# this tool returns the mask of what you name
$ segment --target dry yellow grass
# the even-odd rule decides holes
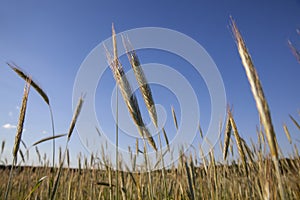
[[[255,100],[257,109],[259,113],[259,117],[264,127],[268,143],[276,169],[276,173],[279,184],[279,189],[281,198],[285,200],[285,193],[282,184],[279,167],[278,158],[278,153],[276,137],[271,118],[270,111],[269,107],[264,94],[261,83],[256,70],[253,63],[250,55],[247,49],[244,41],[233,19],[231,19],[232,31],[235,37],[238,50],[243,65],[250,85],[253,96]]]

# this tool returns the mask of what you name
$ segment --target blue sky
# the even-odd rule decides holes
[[[291,152],[291,148],[283,132],[282,123],[286,122],[294,139],[298,138],[298,133],[287,115],[292,114],[299,121],[299,108],[300,96],[298,92],[300,83],[300,65],[293,56],[287,44],[288,38],[300,49],[300,37],[295,30],[300,27],[300,2],[292,1],[253,1],[249,2],[227,1],[164,1],[160,2],[146,1],[142,3],[138,1],[81,1],[71,2],[49,1],[1,1],[0,8],[0,91],[1,95],[0,114],[0,140],[6,140],[5,156],[9,161],[16,130],[12,127],[18,123],[18,106],[20,106],[23,92],[24,82],[13,73],[5,63],[11,60],[19,65],[37,81],[47,93],[53,108],[56,134],[67,132],[72,116],[72,98],[73,86],[79,67],[91,50],[104,40],[111,36],[111,24],[114,23],[117,32],[143,27],[161,27],[175,30],[183,33],[195,40],[204,47],[216,64],[221,74],[225,86],[227,102],[234,107],[234,116],[242,136],[246,139],[252,138],[256,141],[256,127],[259,123],[258,116],[255,105],[235,44],[229,25],[230,21],[230,15],[235,19],[249,50],[262,82],[266,97],[268,101],[279,143],[284,152]],[[199,98],[201,97],[200,107],[203,111],[201,122],[205,130],[209,119],[205,118],[207,112],[209,117],[209,97],[203,81],[200,77],[193,78],[193,71],[180,70],[180,66],[189,65],[185,61],[165,52],[153,51],[138,51],[141,63],[156,62],[166,64],[181,72],[189,79]],[[30,96],[23,137],[28,146],[38,140],[51,135],[50,117],[48,108],[36,92],[32,90]],[[95,105],[96,109],[101,110],[107,103],[114,85],[112,74],[108,71],[104,80],[99,83],[95,98],[99,104]],[[153,86],[155,100],[165,106],[169,113],[172,104],[178,111],[179,105],[171,94],[166,96],[171,99],[162,98],[159,87]],[[70,143],[70,150],[75,161],[78,152],[85,152],[80,142],[78,135],[74,134]],[[39,146],[41,152],[51,157],[51,142]],[[107,121],[105,126],[106,130],[114,132],[113,122]],[[65,139],[58,139],[58,145],[64,146]],[[99,120],[103,119],[103,112],[98,112]],[[170,124],[169,129],[170,135],[174,128]],[[172,118],[167,118],[168,123],[172,124]],[[200,96],[201,90],[207,95]],[[143,111],[143,116],[147,117],[147,112]],[[126,69],[130,69],[127,62]],[[32,151],[31,156],[36,156]],[[124,147],[128,146],[125,141]]]

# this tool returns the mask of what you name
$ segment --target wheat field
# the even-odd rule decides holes
[[[237,47],[237,54],[241,59],[241,64],[244,68],[256,104],[261,126],[257,133],[257,141],[246,142],[239,133],[238,125],[235,120],[232,108],[228,106],[225,127],[222,131],[223,139],[220,143],[220,149],[223,153],[223,161],[216,160],[214,150],[206,157],[199,158],[192,154],[182,154],[177,164],[154,171],[142,173],[124,172],[118,168],[114,170],[109,161],[102,155],[102,164],[98,163],[93,154],[88,157],[78,157],[76,168],[70,167],[70,160],[68,144],[80,115],[81,109],[84,105],[84,95],[79,100],[67,133],[68,134],[55,135],[54,130],[54,122],[51,116],[53,135],[37,142],[33,145],[36,149],[36,156],[41,164],[39,167],[23,166],[28,158],[25,153],[19,148],[22,136],[24,119],[26,120],[26,106],[30,89],[37,91],[48,106],[52,117],[51,104],[46,92],[28,75],[23,70],[13,63],[8,63],[9,67],[20,77],[24,79],[25,85],[14,147],[12,154],[14,162],[9,166],[1,155],[4,151],[6,141],[2,141],[0,158],[2,164],[0,170],[2,178],[0,185],[0,199],[93,199],[149,199],[153,200],[174,199],[300,199],[300,159],[295,140],[290,136],[289,127],[284,123],[282,127],[293,150],[288,157],[284,155],[277,141],[267,100],[264,95],[263,88],[249,52],[235,22],[231,18],[231,26]],[[130,86],[118,57],[114,26],[112,27],[113,53],[107,52],[107,58],[114,77],[131,117],[144,141],[144,147],[136,148],[136,152],[131,152],[133,156],[138,153],[145,154],[145,168],[148,168],[147,155],[147,143],[159,153],[161,144],[156,144],[145,125],[135,96],[129,95],[132,94]],[[147,82],[136,53],[130,43],[129,38],[122,38],[130,62],[140,87],[140,91],[147,107],[153,123],[157,127],[157,116],[150,86]],[[53,142],[52,154],[47,156],[54,161],[55,150],[59,150],[60,156],[58,164],[49,165],[50,160],[43,162],[37,146],[46,141]],[[299,134],[300,128],[299,121],[300,113],[293,113],[289,116]],[[57,148],[55,138],[66,138],[66,146]],[[299,61],[299,51],[289,42],[292,52]],[[175,110],[172,106],[174,127],[178,128]],[[163,129],[163,137],[158,139],[163,140],[169,145],[167,134]],[[200,153],[204,151],[200,148],[196,150]],[[229,161],[230,156],[236,159]],[[119,159],[120,167],[123,159]],[[22,162],[17,162],[17,157]],[[237,152],[233,151],[236,146]]]

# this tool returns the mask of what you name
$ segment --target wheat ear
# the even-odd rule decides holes
[[[231,19],[231,23],[232,31],[235,37],[238,50],[239,53],[251,88],[253,96],[256,102],[256,106],[259,113],[260,119],[264,127],[268,143],[272,156],[273,161],[276,169],[276,174],[278,181],[280,195],[281,199],[285,199],[285,194],[283,188],[280,172],[279,166],[278,155],[278,150],[276,144],[276,137],[273,126],[272,122],[269,108],[266,100],[264,94],[259,78],[251,58],[250,54],[249,54],[244,41],[233,19]]]
[[[13,174],[13,169],[15,164],[17,160],[17,155],[19,148],[19,147],[21,140],[23,129],[24,122],[25,120],[25,116],[27,105],[28,96],[30,87],[31,79],[29,78],[30,79],[26,79],[26,83],[25,85],[24,92],[22,100],[22,104],[17,128],[17,133],[16,133],[14,145],[13,150],[13,162],[10,171],[9,177],[4,199],[7,200],[10,192],[11,190],[11,182]]]
[[[230,121],[231,127],[232,127],[235,138],[237,144],[238,152],[242,160],[242,163],[245,169],[245,171],[248,177],[248,173],[247,166],[245,153],[242,145],[242,140],[240,136],[234,119],[230,110],[228,112],[228,117]]]
[[[223,159],[226,160],[228,152],[229,145],[230,141],[230,139],[232,128],[230,121],[229,114],[230,111],[228,107],[227,114],[226,124],[225,133],[224,144],[223,155]]]
[[[147,108],[152,121],[154,123],[155,127],[158,127],[157,116],[157,114],[152,94],[151,90],[146,78],[139,60],[137,55],[128,38],[126,38],[122,37],[123,44],[126,50],[127,55],[134,72],[137,81],[146,106]]]
[[[288,41],[289,48],[291,49],[292,53],[295,57],[300,64],[300,53],[294,46],[291,42],[292,41]]]
[[[19,67],[14,63],[7,63],[8,66],[20,77],[26,81],[26,80],[30,79],[31,81],[31,86],[36,90],[46,103],[48,105],[50,113],[52,130],[52,137],[55,137],[54,123],[53,114],[49,99],[46,93],[35,81],[31,79],[31,77],[27,74]],[[53,140],[53,161],[53,167],[54,169],[55,159],[55,140]]]
[[[28,96],[30,87],[31,79],[27,79],[26,84],[24,90],[23,98],[22,100],[22,104],[20,112],[19,119],[17,127],[17,131],[16,135],[15,140],[13,151],[13,156],[16,157],[17,155],[17,154],[21,140],[23,129],[25,118],[25,116],[27,105]]]
[[[111,54],[105,46],[104,47],[106,50],[106,54],[108,62],[113,73],[113,75],[120,90],[124,101],[135,124],[137,128],[140,135],[144,138],[144,137],[148,139],[149,144],[153,147],[153,149],[157,150],[154,140],[151,135],[149,131],[145,126],[142,117],[139,107],[138,102],[136,97],[132,91],[131,87],[123,69],[123,68],[117,56],[116,56],[115,61],[112,57]],[[115,32],[113,27],[112,36],[115,55],[116,55],[117,55],[116,46],[116,37]]]

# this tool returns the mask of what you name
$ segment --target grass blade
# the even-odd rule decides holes
[[[18,76],[19,76],[26,81],[26,80],[30,79],[31,81],[31,85],[40,95],[46,103],[46,104],[50,105],[49,99],[47,95],[44,91],[35,81],[31,80],[31,77],[28,75],[20,68],[15,64],[13,63],[7,63],[7,64],[12,70],[16,72]]]
[[[39,187],[42,183],[47,177],[48,176],[43,176],[45,177],[40,178],[33,188],[30,192],[26,197],[24,200],[25,200],[29,199],[32,194],[35,190],[39,188]]]
[[[61,134],[57,135],[44,138],[34,143],[32,146],[35,146],[39,144],[47,141],[56,139],[62,137],[66,136],[68,134]]]
[[[292,117],[294,116],[289,115],[290,118],[298,129],[300,130],[300,126],[298,122]]]
[[[68,142],[69,141],[74,129],[76,123],[79,115],[82,108],[83,102],[83,97],[80,97],[78,104],[77,104],[75,112],[72,119],[68,133],[67,140],[68,138]]]

